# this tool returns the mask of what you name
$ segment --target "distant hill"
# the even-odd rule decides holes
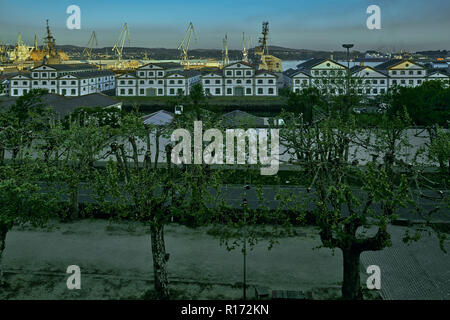
[[[329,58],[332,54],[335,59],[346,59],[346,52],[341,52],[319,51],[307,49],[295,49],[278,46],[269,46],[269,53],[283,60],[303,60],[313,58]],[[180,59],[180,53],[178,49],[131,47],[124,47],[124,55],[126,58],[141,59],[147,54],[150,59],[165,60]],[[191,57],[199,59],[207,59],[211,58],[220,60],[222,57],[222,49],[193,49],[188,51]],[[64,51],[74,57],[80,57],[84,48],[71,45],[58,45],[56,49]],[[93,55],[104,55],[106,54],[113,55],[112,47],[106,47],[102,48],[97,48],[93,49]],[[229,56],[230,60],[239,60],[242,56],[242,52],[239,50],[229,50]],[[359,52],[352,53],[352,57],[355,58],[360,56]],[[254,56],[254,49],[249,49],[249,55]]]

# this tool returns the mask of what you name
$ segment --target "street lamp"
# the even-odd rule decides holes
[[[350,49],[354,47],[354,44],[344,44],[342,45],[346,50],[347,48],[347,58],[348,68],[351,68],[349,67],[350,57]]]

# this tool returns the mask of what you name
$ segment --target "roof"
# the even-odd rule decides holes
[[[269,74],[273,76],[278,77],[278,75],[274,73],[267,70],[257,70],[255,73],[255,75],[264,74]]]
[[[53,68],[57,71],[68,71],[87,70],[91,69],[93,70],[97,70],[97,67],[89,64],[83,63],[78,63],[76,64],[47,64],[46,66]],[[30,70],[33,70],[39,67],[43,66],[44,65],[40,65]]]
[[[42,96],[41,99],[42,103],[48,107],[52,108],[56,113],[63,117],[71,113],[76,109],[80,107],[87,107],[89,108],[100,107],[104,108],[123,104],[120,101],[108,96],[101,93],[96,93],[83,96],[75,97],[66,97],[51,93],[49,93]],[[8,107],[15,104],[17,98],[12,98],[1,103],[1,107]]]
[[[71,75],[73,75],[79,78],[89,78],[98,77],[111,76],[115,76],[115,73],[111,71],[105,70],[98,70],[96,71],[87,71],[74,73]]]
[[[148,63],[138,68],[139,69],[140,69],[146,66],[150,65],[154,65],[160,67],[164,69],[184,69],[184,68],[181,64],[170,62],[165,62],[161,63],[155,62],[157,63]]]
[[[383,63],[376,66],[375,65],[375,69],[380,70],[386,70],[391,68],[403,62],[407,62],[407,61],[416,65],[417,65],[417,63],[408,59],[393,59]]]
[[[219,69],[204,69],[201,71],[201,75],[204,76],[208,75],[209,74],[215,74],[221,76],[223,75],[223,70]]]
[[[160,110],[158,111],[153,113],[145,116],[143,118],[145,124],[150,125],[155,125],[159,126],[169,124],[173,121],[174,117],[173,113],[164,110]]]
[[[252,128],[264,127],[264,119],[239,110],[237,110],[227,113],[222,116],[224,125],[234,127],[254,127]]]
[[[450,77],[450,72],[447,70],[441,68],[439,69],[432,69],[428,70],[428,72],[427,77],[431,76],[435,74],[439,74],[439,73],[444,75],[448,77]]]
[[[195,77],[196,76],[200,76],[201,74],[201,72],[196,70],[185,70],[181,71],[169,71],[166,73],[166,77],[171,75],[178,74],[179,74],[187,78]]]
[[[245,65],[252,68],[255,68],[255,66],[247,62],[241,61],[236,61],[238,62],[234,62],[229,64],[223,67],[226,68],[227,68],[231,66],[236,64],[240,64]]]
[[[372,67],[368,66],[364,66],[358,65],[359,66],[354,66],[350,68],[350,70],[352,74],[357,73],[367,68],[368,68],[378,73],[380,73],[386,76],[388,75],[382,70],[379,70],[375,69]]]
[[[10,78],[15,76],[19,74],[18,72],[16,72],[12,73],[0,74],[0,81],[2,81],[6,79],[10,79]]]

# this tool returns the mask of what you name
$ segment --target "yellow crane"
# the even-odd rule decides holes
[[[194,26],[192,22],[190,22],[185,34],[185,36],[183,40],[178,47],[178,50],[182,51],[181,52],[182,64],[186,66],[189,66],[189,59],[188,52],[192,36],[194,36],[194,40],[197,41],[197,38]]]
[[[129,38],[129,30],[127,24],[128,23],[125,23],[117,40],[113,48],[112,47],[112,51],[116,53],[118,62],[119,64],[122,60],[123,54],[123,50],[125,42],[128,38],[128,42],[130,41]]]
[[[88,57],[88,60],[91,60],[92,52],[93,48],[99,45],[98,44],[98,43],[95,31],[93,31],[91,35],[90,39],[87,45],[84,49],[82,54]]]

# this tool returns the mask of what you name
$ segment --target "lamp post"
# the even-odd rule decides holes
[[[346,93],[348,96],[349,92],[349,88],[350,82],[349,84],[350,72],[350,49],[354,47],[354,44],[345,44],[341,45],[347,50],[347,74],[346,79],[347,77],[346,86]]]
[[[347,50],[347,58],[348,70],[350,67],[349,68],[350,57],[350,49],[354,47],[354,44],[345,44],[341,45]]]
[[[243,300],[246,300],[246,255],[247,243],[246,245],[247,239],[246,225],[247,219],[246,221],[247,212],[247,208],[248,204],[247,199],[247,191],[251,189],[249,185],[245,185],[244,190],[245,188],[245,197],[242,202],[243,212],[243,224],[244,222],[243,231]]]

